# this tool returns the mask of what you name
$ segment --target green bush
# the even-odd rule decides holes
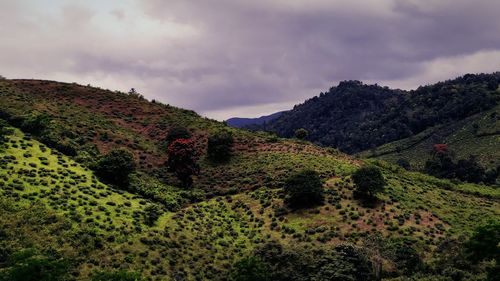
[[[139,273],[126,271],[124,270],[121,270],[117,271],[103,271],[95,272],[92,276],[92,281],[141,281],[146,280]]]
[[[285,203],[290,207],[295,209],[300,208],[305,208],[314,206],[322,204],[324,199],[323,190],[323,186],[319,175],[316,171],[310,170],[303,170],[293,175],[289,178],[286,181],[284,189],[286,194]]]
[[[253,256],[244,258],[233,265],[233,269],[229,280],[236,281],[266,281],[270,280],[269,267],[258,258]]]
[[[151,204],[144,209],[144,220],[146,225],[150,226],[154,226],[156,223],[158,219],[162,214],[163,212],[159,206],[155,204]]]
[[[212,135],[208,138],[207,151],[207,155],[208,159],[214,162],[224,162],[229,160],[231,156],[234,140],[231,132],[227,131],[222,131]]]
[[[136,164],[132,155],[130,152],[124,149],[115,149],[110,152],[99,160],[95,168],[96,174],[103,180],[119,186],[124,186],[128,185],[129,181],[129,175],[135,171]]]
[[[378,193],[383,191],[385,186],[385,181],[381,171],[378,167],[370,165],[362,167],[355,172],[352,176],[353,181],[356,189],[355,191],[356,195],[366,198],[372,198]]]

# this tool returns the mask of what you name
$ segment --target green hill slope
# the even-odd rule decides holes
[[[465,159],[471,155],[475,155],[484,167],[495,168],[500,165],[500,123],[498,119],[500,115],[500,106],[496,106],[495,108],[472,116],[458,122],[430,128],[414,136],[401,140],[383,145],[374,149],[360,153],[360,157],[375,158],[380,159],[395,163],[401,158],[409,162],[413,168],[418,170],[423,169],[425,163],[431,156],[431,152],[434,144],[441,143],[446,143],[456,158]]]
[[[389,239],[408,237],[420,251],[428,251],[425,258],[432,258],[434,249],[446,238],[467,235],[477,224],[500,216],[499,191],[477,186],[474,197],[465,187],[381,164],[388,183],[388,189],[381,198],[384,203],[374,209],[364,207],[352,199],[352,185],[348,176],[333,177],[324,184],[328,194],[325,205],[312,210],[289,213],[280,211],[283,205],[281,189],[263,187],[256,190],[235,195],[216,198],[195,204],[175,212],[167,212],[151,227],[144,224],[145,208],[153,203],[138,196],[111,188],[99,182],[90,171],[61,154],[46,147],[16,130],[8,139],[6,148],[1,151],[0,193],[3,210],[1,220],[4,235],[1,241],[7,253],[18,253],[23,249],[35,249],[45,256],[71,261],[71,271],[74,278],[86,279],[89,274],[98,270],[112,271],[120,268],[140,272],[144,276],[158,280],[186,278],[187,280],[214,279],[225,275],[236,260],[273,240],[278,241],[284,245],[321,248],[346,242],[364,245],[366,238],[378,233]],[[395,262],[387,259],[388,264]]]
[[[451,261],[463,262],[456,250],[442,250],[451,245],[459,249],[477,226],[500,217],[500,190],[482,185],[459,184],[408,171],[384,162],[356,160],[335,150],[317,147],[307,142],[284,140],[268,135],[227,128],[221,123],[201,118],[192,112],[146,101],[140,97],[76,85],[32,80],[0,81],[0,116],[31,135],[15,129],[0,150],[0,280],[27,280],[10,278],[16,274],[50,272],[60,275],[54,280],[92,280],[96,272],[136,272],[148,280],[231,280],[231,274],[239,270],[238,261],[246,257],[255,257],[273,268],[266,270],[276,280],[310,280],[315,273],[320,281],[338,275],[349,278],[367,269],[372,279],[412,275],[414,271],[422,275],[447,275],[444,264],[457,271]],[[198,148],[201,173],[195,180],[193,189],[180,188],[175,178],[164,169],[165,154],[162,142],[168,129],[180,124],[189,127]],[[316,170],[320,175],[325,191],[325,204],[314,208],[293,211],[285,206],[283,186],[289,175],[305,168]],[[100,182],[86,165],[91,164],[103,154],[114,148],[125,148],[132,152],[139,167],[132,175],[130,187],[113,187]],[[388,184],[374,206],[369,207],[354,198],[351,176],[360,166],[369,163],[379,166]],[[232,157],[228,163],[214,164],[205,157],[207,135],[219,130],[232,130],[235,140]],[[486,270],[484,266],[464,269],[463,275],[472,280],[485,277]],[[415,267],[400,262],[415,261]],[[357,255],[363,262],[351,261]],[[335,269],[327,266],[340,263]],[[353,280],[367,280],[358,276]]]

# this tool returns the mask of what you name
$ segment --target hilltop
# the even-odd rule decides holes
[[[404,139],[408,139],[405,143],[413,142],[408,138],[419,139],[433,131],[435,136],[434,141],[441,142],[447,140],[446,136],[438,137],[441,128],[447,131],[450,126],[459,127],[469,121],[476,124],[475,129],[481,136],[483,128],[477,127],[486,122],[477,122],[468,117],[477,115],[492,110],[500,103],[500,73],[475,75],[470,74],[454,79],[426,86],[422,86],[415,90],[409,91],[398,90],[376,85],[366,85],[359,81],[345,81],[327,91],[300,104],[279,117],[259,126],[255,125],[249,127],[255,130],[264,130],[273,132],[283,137],[293,137],[296,130],[300,128],[306,129],[309,133],[306,139],[318,144],[337,148],[346,153],[355,153],[372,149],[390,143]],[[490,132],[490,128],[484,128],[488,135],[498,135],[496,131]],[[494,115],[492,123],[499,123]],[[427,145],[427,151],[432,150],[432,145]],[[400,142],[403,149],[405,145]]]
[[[408,171],[382,161],[359,160],[333,149],[319,147],[305,141],[281,139],[273,135],[230,128],[221,123],[200,117],[194,112],[147,100],[135,93],[120,93],[94,87],[40,80],[0,80],[0,117],[9,123],[0,151],[0,230],[0,280],[13,272],[30,272],[39,266],[69,280],[104,280],[97,276],[119,274],[151,280],[235,280],[234,273],[265,268],[274,280],[343,280],[392,279],[411,275],[414,280],[429,278],[450,278],[459,272],[465,281],[485,278],[491,265],[483,264],[460,268],[465,261],[461,251],[477,227],[499,219],[500,213],[500,194],[497,188],[482,185],[458,183]],[[183,187],[172,173],[165,168],[167,157],[165,141],[169,130],[178,126],[187,127],[194,141],[201,173],[194,177],[193,188]],[[289,176],[303,169],[317,170],[324,189],[324,203],[314,207],[296,210],[286,207],[284,188]],[[130,186],[119,186],[101,181],[92,169],[95,163],[110,151],[118,148],[129,150],[138,166],[130,177]],[[352,174],[364,165],[375,165],[383,174],[387,185],[372,206],[355,197]],[[231,160],[215,164],[207,158],[207,143],[210,135],[230,131],[234,139]]]

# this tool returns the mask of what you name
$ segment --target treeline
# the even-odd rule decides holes
[[[283,137],[293,137],[297,129],[304,128],[308,133],[306,139],[322,145],[334,147],[348,153],[354,153],[372,148],[417,134],[430,127],[459,120],[496,106],[500,99],[500,93],[498,89],[500,82],[500,73],[473,75],[469,74],[459,78],[426,86],[410,91],[395,90],[375,85],[366,85],[359,81],[344,81],[329,90],[296,106],[290,111],[284,113],[279,117],[264,124],[251,126],[249,129],[271,131]]]
[[[493,169],[486,170],[479,162],[476,157],[472,155],[465,159],[455,159],[452,152],[448,150],[448,146],[445,144],[436,144],[431,154],[431,158],[425,164],[425,172],[429,174],[440,178],[455,179],[462,181],[473,183],[480,183],[495,184],[500,173],[500,167]]]

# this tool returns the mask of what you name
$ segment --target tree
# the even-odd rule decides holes
[[[323,186],[319,175],[316,171],[310,170],[303,170],[293,175],[286,181],[284,189],[286,194],[285,202],[289,207],[294,208],[305,208],[315,206],[323,203],[324,196],[323,195]]]
[[[163,212],[159,206],[155,204],[151,204],[144,209],[144,220],[146,225],[150,226],[154,226],[159,217],[161,216]]]
[[[168,153],[168,158],[167,162],[168,170],[174,173],[181,182],[183,186],[187,187],[191,187],[193,183],[192,176],[199,173],[199,167],[196,162],[196,153],[192,139],[177,139],[169,145],[167,153]]]
[[[170,129],[164,141],[166,145],[167,148],[174,141],[178,139],[189,139],[193,136],[191,134],[187,128],[180,126],[175,126]]]
[[[363,197],[374,197],[378,193],[383,191],[385,186],[385,181],[382,173],[379,168],[375,166],[370,165],[362,167],[355,172],[352,176],[353,181],[356,189],[355,192],[359,195]]]
[[[469,260],[477,263],[484,260],[490,260],[495,259],[498,265],[500,261],[500,221],[496,220],[497,221],[491,221],[484,225],[477,227],[474,232],[472,236],[466,244],[466,251],[468,254]]]
[[[208,159],[214,162],[224,162],[229,160],[231,156],[232,148],[234,141],[233,137],[231,132],[227,131],[222,131],[212,135],[208,138],[207,153]]]
[[[269,270],[270,270],[268,266],[258,258],[253,256],[244,258],[239,261],[233,266],[233,270],[230,277],[230,280],[235,281],[266,281],[271,280]]]
[[[295,136],[296,138],[301,140],[305,139],[308,135],[309,134],[307,130],[303,128],[300,128],[295,131]]]
[[[64,259],[60,259],[43,255],[32,249],[26,249],[14,254],[9,261],[11,265],[7,270],[1,271],[0,269],[0,281],[52,281],[65,280],[67,276],[68,270],[70,267],[70,263]]]
[[[128,150],[122,149],[116,149],[111,151],[97,162],[95,169],[97,175],[102,179],[109,182],[120,186],[124,186],[128,185],[129,181],[129,175],[135,170],[136,166],[133,156]]]

